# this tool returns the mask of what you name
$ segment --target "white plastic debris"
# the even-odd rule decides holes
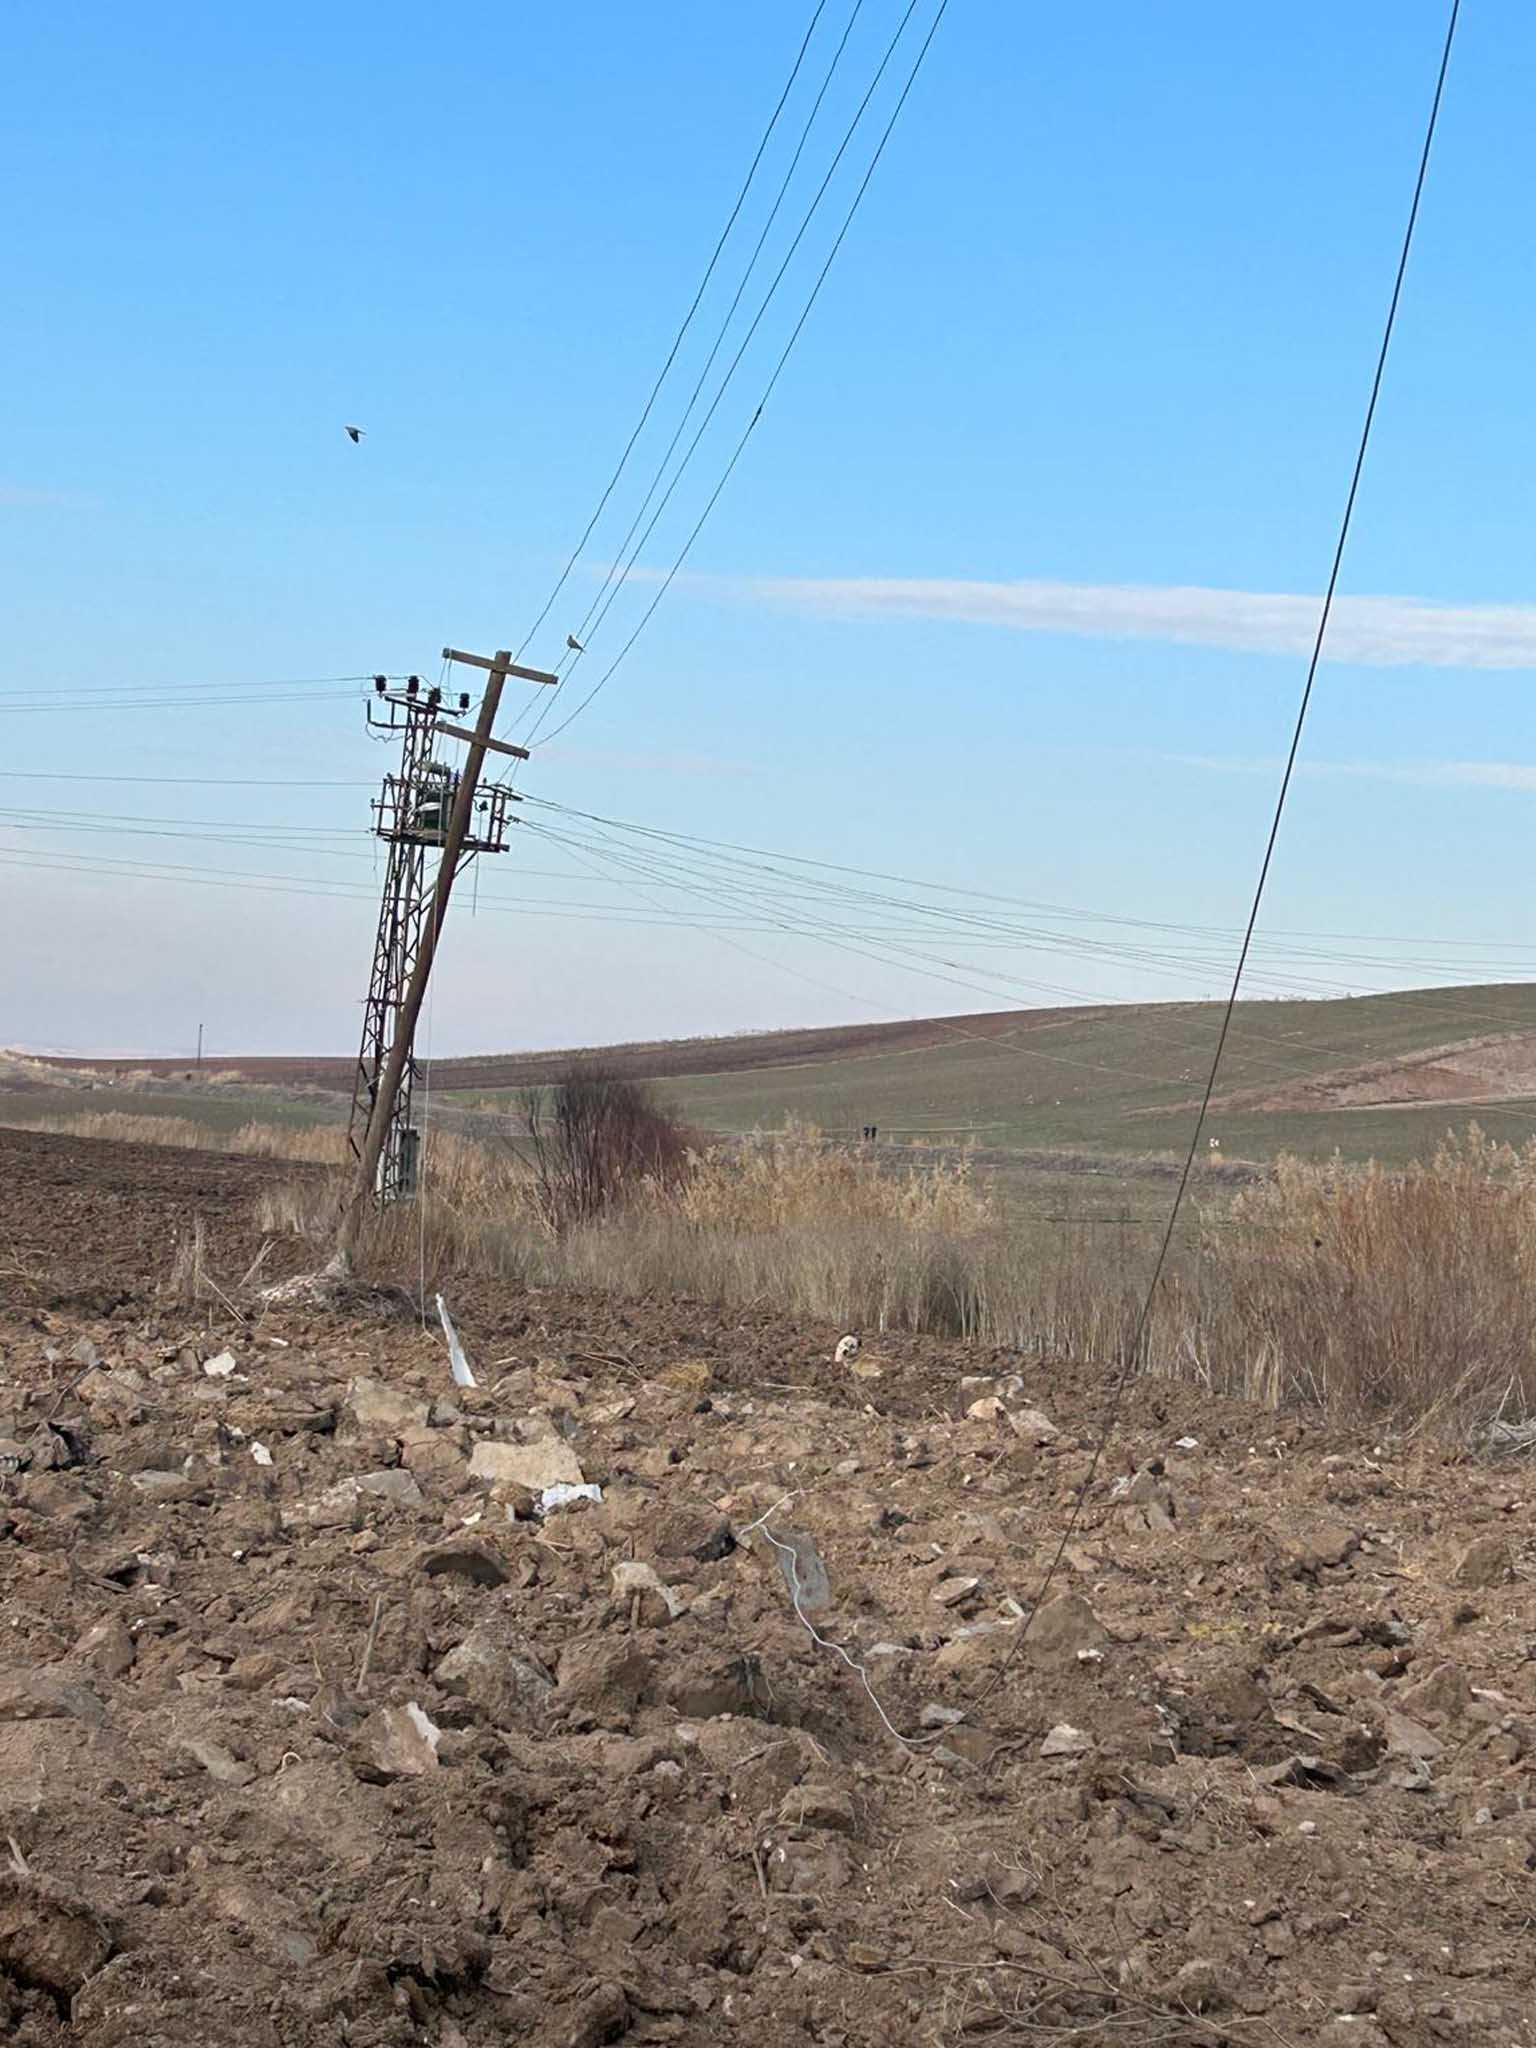
[[[422,1708],[416,1702],[407,1702],[403,1712],[435,1755],[440,1742],[442,1731],[430,1719]]]
[[[452,1380],[457,1386],[473,1389],[477,1384],[442,1295],[437,1294],[436,1304],[447,1342]]]
[[[601,1486],[594,1483],[575,1484],[562,1482],[546,1487],[540,1495],[539,1504],[540,1513],[545,1514],[584,1499],[599,1503],[604,1499]]]
[[[225,1350],[216,1356],[205,1361],[203,1367],[205,1375],[215,1378],[228,1378],[234,1375],[237,1369],[237,1361],[231,1352]]]
[[[251,1454],[254,1461],[258,1466],[271,1467],[274,1462],[270,1451],[261,1441],[253,1441],[251,1447]]]

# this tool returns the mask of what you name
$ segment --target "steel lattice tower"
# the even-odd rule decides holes
[[[460,774],[433,757],[443,705],[440,689],[425,690],[414,676],[398,691],[378,677],[368,715],[370,728],[402,736],[400,770],[385,776],[380,796],[373,803],[375,833],[389,847],[349,1123],[349,1145],[360,1160],[382,1079],[401,1024],[406,995],[416,966]],[[374,1197],[383,1205],[415,1193],[419,1138],[411,1113],[417,1063],[408,1057],[392,1105],[374,1186]],[[492,787],[480,797],[474,835],[465,841],[460,863],[478,852],[504,850],[507,791]],[[464,738],[458,727],[444,727],[443,734]]]

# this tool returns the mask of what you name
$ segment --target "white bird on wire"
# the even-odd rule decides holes
[[[359,426],[348,424],[344,430],[354,444],[359,444],[366,431]]]

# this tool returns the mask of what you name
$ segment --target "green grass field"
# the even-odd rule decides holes
[[[1186,1142],[1220,1022],[1219,1005],[1128,1005],[1035,1024],[1025,1012],[1006,1039],[973,1037],[959,1018],[944,1042],[912,1049],[857,1051],[788,1066],[732,1070],[732,1047],[753,1041],[720,1041],[718,1072],[669,1078],[659,1059],[657,1089],[683,1116],[705,1128],[738,1133],[800,1117],[835,1135],[855,1135],[868,1123],[892,1141],[974,1141],[986,1151],[1055,1148],[1125,1156],[1178,1151]],[[1479,1036],[1536,1030],[1536,987],[1504,985],[1322,1001],[1253,1002],[1240,1004],[1223,1058],[1218,1098]],[[1475,1118],[1490,1132],[1518,1143],[1536,1134],[1535,1099],[1472,1109],[1440,1105],[1265,1113],[1215,1110],[1208,1128],[1227,1157],[1267,1161],[1283,1150],[1403,1161],[1433,1147],[1445,1130]],[[510,1108],[517,1091],[479,1091],[474,1098]]]
[[[1155,1214],[1173,1162],[1187,1146],[1222,1012],[1217,1004],[1171,1004],[952,1019],[910,1031],[895,1043],[868,1043],[858,1031],[797,1034],[767,1063],[765,1035],[627,1048],[623,1068],[652,1076],[661,1098],[702,1129],[737,1134],[799,1118],[840,1139],[877,1124],[883,1145],[972,1145],[980,1167],[1036,1210],[1090,1215]],[[1493,1136],[1520,1145],[1536,1136],[1536,1099],[1346,1108],[1224,1109],[1223,1097],[1488,1035],[1536,1032],[1536,987],[1508,983],[1321,1001],[1260,1001],[1238,1006],[1205,1136],[1218,1138],[1222,1161],[1267,1163],[1283,1152],[1399,1163],[1429,1154],[1448,1131],[1475,1121]],[[25,1121],[111,1108],[190,1118],[226,1130],[250,1118],[311,1123],[345,1115],[345,1099],[309,1088],[301,1100],[268,1080],[263,1085],[202,1091],[163,1081],[149,1092],[59,1087],[0,1095],[0,1120]],[[515,1055],[477,1060],[478,1085],[453,1090],[449,1068],[439,1076],[436,1101],[515,1112],[518,1089],[483,1085],[485,1074],[517,1073]],[[1230,1183],[1203,1171],[1201,1185],[1215,1198]],[[556,1061],[545,1055],[527,1070],[549,1072]]]

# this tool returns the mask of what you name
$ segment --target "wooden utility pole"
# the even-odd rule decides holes
[[[433,897],[422,931],[411,977],[399,1013],[398,1023],[379,1082],[360,1155],[354,1190],[342,1215],[337,1248],[344,1252],[351,1250],[372,1199],[395,1100],[412,1053],[416,1028],[471,819],[481,770],[487,750],[527,759],[526,752],[492,737],[504,683],[509,675],[552,686],[559,681],[554,674],[517,665],[506,650],[489,658],[445,648],[443,659],[488,670],[488,678],[474,731],[460,735],[469,741],[469,751],[457,783],[443,838]]]

